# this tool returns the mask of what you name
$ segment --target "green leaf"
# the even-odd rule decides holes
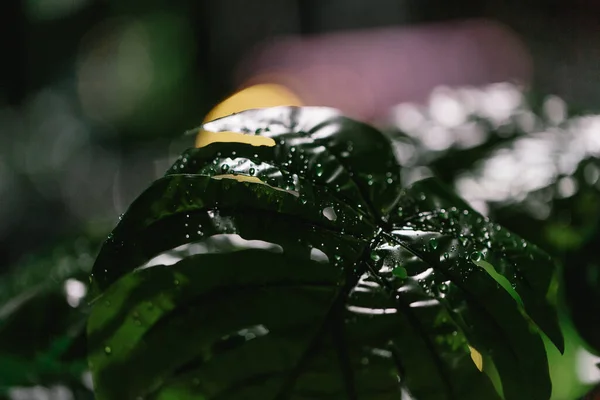
[[[93,308],[88,323],[89,358],[98,399],[313,399],[324,398],[377,399],[400,398],[405,391],[417,399],[501,399],[490,378],[471,361],[471,346],[493,362],[502,380],[505,399],[548,399],[551,390],[546,355],[540,335],[542,329],[561,349],[562,339],[550,293],[554,266],[543,253],[481,217],[444,188],[428,180],[403,189],[391,147],[382,134],[372,128],[345,118],[332,109],[280,107],[244,112],[209,123],[202,129],[263,135],[275,139],[276,146],[254,146],[244,143],[213,143],[205,147],[186,151],[169,171],[133,203],[100,251],[92,272]],[[497,274],[485,272],[491,265]]]
[[[428,107],[412,107],[420,116],[418,124],[404,124],[400,112],[394,122],[408,129],[407,134],[392,128],[395,145],[405,154],[403,164],[406,168],[402,176],[434,174],[484,210],[493,219],[549,252],[563,267],[558,280],[564,281],[566,303],[572,321],[592,352],[600,354],[600,281],[594,279],[600,269],[597,245],[600,239],[600,154],[596,141],[598,114],[596,110],[577,110],[556,96],[543,93],[525,92],[515,85],[504,83],[478,88],[444,88],[433,93]],[[436,105],[440,99],[451,100],[461,111],[464,120],[450,126],[437,118]],[[508,94],[515,101],[502,112],[489,105],[489,101]]]
[[[322,107],[289,108],[283,107],[275,107],[270,109],[251,110],[205,124],[202,129],[214,132],[228,131],[256,134],[274,139],[278,145],[274,149],[273,158],[278,168],[288,170],[292,173],[309,177],[316,184],[324,184],[338,192],[342,192],[345,198],[355,207],[364,206],[365,201],[376,215],[385,216],[396,202],[400,186],[399,170],[396,159],[387,139],[379,132],[370,126],[344,117],[336,110]],[[362,201],[356,194],[357,190],[362,196]]]
[[[506,398],[535,397],[540,395],[538,386],[532,381],[545,382],[547,372],[538,366],[548,364],[543,343],[529,321],[534,320],[563,352],[563,337],[556,318],[556,312],[547,298],[551,290],[555,268],[546,255],[537,248],[497,225],[482,217],[431,178],[410,186],[399,203],[397,217],[391,220],[401,228],[393,231],[388,240],[401,246],[395,258],[406,258],[413,254],[419,257],[409,270],[421,275],[421,285],[427,290],[435,292],[443,288],[444,299],[470,329],[467,336],[474,347],[492,359],[501,376]],[[477,300],[475,305],[469,305],[469,297]],[[455,285],[446,284],[449,278]]]

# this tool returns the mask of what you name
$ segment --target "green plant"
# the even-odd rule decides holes
[[[72,237],[39,254],[28,257],[14,267],[10,273],[0,276],[0,399],[5,399],[14,388],[25,388],[61,385],[67,386],[78,400],[90,399],[89,390],[82,381],[82,376],[87,372],[85,327],[89,310],[84,300],[85,285],[93,262],[93,258],[101,242],[96,232],[86,232],[86,234]]]
[[[574,324],[578,333],[567,338],[567,352],[572,353],[582,346],[600,356],[600,258],[596,249],[600,236],[600,150],[597,139],[600,117],[593,112],[575,109],[556,96],[544,96],[523,90],[513,85],[505,83],[478,88],[441,88],[433,93],[428,106],[405,104],[398,107],[398,115],[389,133],[400,154],[403,176],[434,174],[471,203],[476,203],[489,217],[545,250],[564,267],[562,273],[565,311],[561,321],[569,331],[575,332],[566,325]],[[556,386],[562,388],[555,393],[560,400],[576,396],[567,389],[578,385],[574,366],[567,357],[560,360],[561,367],[553,370]],[[450,118],[454,109],[459,119],[445,120],[439,106],[450,105]],[[405,123],[416,118],[419,123]],[[413,116],[406,120],[403,115]]]
[[[261,147],[246,143],[215,143],[185,152],[169,171],[133,203],[102,248],[92,271],[93,308],[88,323],[89,358],[99,399],[300,399],[329,398],[372,399],[399,398],[405,392],[419,399],[549,399],[551,390],[546,354],[541,335],[542,330],[561,351],[564,343],[555,312],[556,281],[554,264],[543,251],[482,216],[432,178],[404,187],[400,179],[400,169],[388,140],[378,130],[345,118],[329,108],[283,108],[245,111],[207,124],[202,129],[215,132],[230,131],[263,137]],[[484,355],[484,373],[480,372],[472,360],[470,347]]]

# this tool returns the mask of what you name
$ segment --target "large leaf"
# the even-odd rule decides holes
[[[391,130],[396,148],[400,154],[405,178],[432,173],[452,186],[471,203],[479,205],[490,217],[546,250],[564,266],[565,296],[571,318],[592,351],[600,354],[600,258],[596,249],[600,236],[600,146],[597,138],[600,122],[598,115],[575,113],[558,97],[550,95],[532,102],[532,93],[525,93],[513,85],[502,84],[481,88],[439,89],[432,94],[429,106],[403,105],[398,107],[395,122],[404,132]],[[456,114],[443,114],[449,104]]]
[[[98,399],[376,399],[400,398],[405,391],[417,399],[501,399],[488,374],[479,371],[470,356],[474,347],[499,374],[505,399],[549,399],[551,388],[540,328],[562,349],[562,338],[553,306],[554,265],[543,252],[486,219],[432,179],[404,188],[400,181],[400,170],[388,142],[378,130],[345,118],[332,109],[280,107],[239,113],[207,124],[202,129],[214,132],[237,132],[273,139],[262,144],[218,142],[185,152],[165,176],[157,181],[133,203],[101,250],[92,271],[93,306],[88,325],[89,356]]]

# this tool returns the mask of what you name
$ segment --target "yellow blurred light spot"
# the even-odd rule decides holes
[[[303,105],[302,101],[294,93],[284,86],[276,84],[258,84],[241,90],[228,98],[215,107],[206,117],[204,122],[227,116],[234,113],[255,108],[262,108],[280,106],[299,106]]]
[[[244,89],[234,94],[215,107],[205,118],[204,123],[239,112],[250,109],[280,106],[301,106],[304,104],[297,95],[284,86],[276,84],[257,84]],[[273,139],[261,136],[249,135],[231,132],[220,132],[218,133],[201,130],[198,134],[196,141],[196,147],[202,147],[214,142],[235,142],[251,144],[257,146],[274,146],[275,143]]]
[[[299,196],[299,193],[295,191],[287,190],[272,186],[257,178],[259,177],[236,174],[237,175],[229,174],[224,174],[222,175],[216,175],[211,178],[216,179],[232,179],[241,182],[249,182],[254,183],[261,184],[280,191],[284,192],[289,193],[297,197]]]
[[[216,179],[231,179],[242,182],[250,182],[254,183],[265,184],[266,186],[266,183],[261,180],[257,177],[244,175],[222,174],[224,175],[216,175],[211,178]]]
[[[479,370],[479,371],[483,371],[483,359],[481,354],[474,348],[470,346],[469,346],[471,357],[474,363]]]
[[[267,146],[272,147],[276,145],[275,141],[271,138],[262,136],[232,132],[212,132],[201,130],[196,138],[196,147],[199,148],[215,142],[232,142],[249,144],[255,146]]]

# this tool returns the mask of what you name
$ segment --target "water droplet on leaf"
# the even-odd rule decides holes
[[[315,173],[317,177],[321,177],[323,174],[324,170],[323,166],[319,163],[315,165]]]
[[[407,271],[404,267],[400,266],[398,266],[394,268],[392,272],[394,276],[395,276],[402,279],[406,279],[408,276]]]
[[[336,221],[337,219],[337,215],[332,207],[325,207],[322,212],[325,217],[329,220],[332,221]]]
[[[429,245],[432,250],[436,250],[438,246],[438,243],[436,239],[435,238],[431,238],[429,241]]]
[[[470,256],[471,261],[476,262],[478,262],[482,260],[483,258],[483,254],[479,251],[475,251],[471,253]]]

